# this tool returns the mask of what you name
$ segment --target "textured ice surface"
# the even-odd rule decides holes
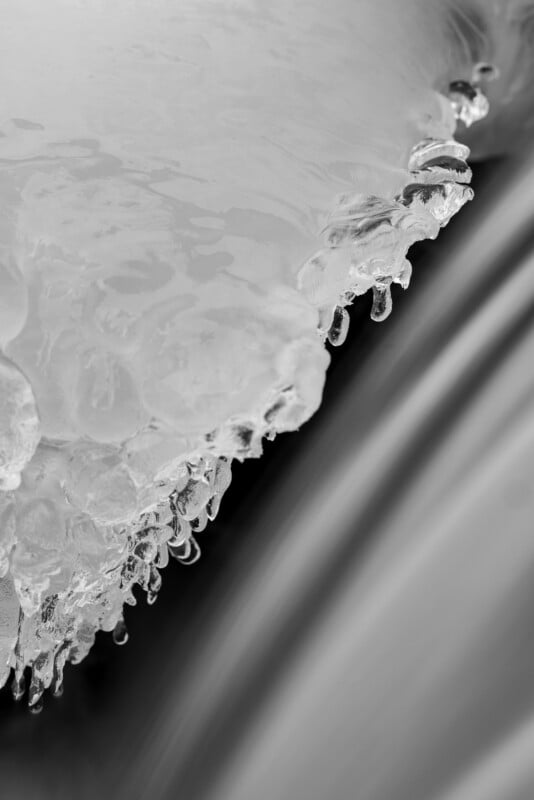
[[[408,286],[411,268],[405,254],[415,240],[432,237],[471,196],[466,148],[452,140],[456,117],[470,123],[485,110],[476,89],[468,82],[446,93],[452,67],[448,48],[439,49],[443,4],[413,0],[390,25],[395,3],[339,0],[333,9],[318,0],[262,3],[239,0],[104,2],[97,0],[8,0],[2,5],[0,127],[0,325],[2,397],[0,427],[0,590],[6,610],[0,620],[0,681],[15,667],[14,694],[24,693],[24,667],[31,664],[30,705],[37,708],[45,686],[61,687],[63,663],[84,658],[98,629],[114,630],[117,643],[127,640],[122,615],[123,602],[134,604],[132,586],[139,583],[154,601],[169,554],[188,564],[199,556],[195,537],[215,515],[230,478],[230,459],[260,455],[262,438],[297,428],[318,408],[329,358],[323,340],[340,345],[348,331],[347,303],[370,289],[374,295],[372,318],[382,320],[391,312],[391,282]]]

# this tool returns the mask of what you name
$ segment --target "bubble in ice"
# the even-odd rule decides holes
[[[384,277],[376,282],[373,288],[373,298],[371,314],[371,318],[377,322],[382,322],[389,316],[392,310],[391,282],[391,278]]]
[[[16,701],[20,701],[23,698],[26,691],[26,680],[24,675],[14,676],[11,688],[13,697]]]
[[[29,709],[32,714],[38,714],[42,712],[44,706],[44,702],[42,696],[40,696],[33,701],[30,705],[29,703]]]
[[[357,20],[350,4],[339,3],[336,13],[314,0],[296,14],[293,4],[275,0],[268,15],[224,1],[224,19],[219,7],[203,0],[177,8],[140,0],[133,14],[126,3],[107,4],[105,25],[97,4],[78,4],[67,11],[60,0],[7,0],[0,46],[10,69],[3,79],[0,130],[0,348],[0,685],[10,680],[16,699],[28,692],[29,707],[38,713],[47,688],[60,695],[65,663],[78,663],[87,655],[99,630],[109,631],[117,644],[127,643],[123,605],[136,605],[136,586],[154,603],[169,556],[188,566],[200,558],[200,540],[229,486],[233,461],[261,455],[264,440],[298,428],[319,408],[329,356],[324,344],[341,345],[349,331],[348,305],[370,291],[373,320],[382,321],[392,312],[391,287],[408,287],[412,270],[406,253],[415,241],[433,237],[472,196],[467,147],[453,139],[456,120],[471,125],[488,111],[482,85],[490,76],[480,63],[468,83],[459,75],[444,96],[433,89],[456,66],[446,54],[428,60],[428,40],[439,50],[443,3],[409,2],[399,16],[397,3],[363,1]],[[377,60],[371,96],[357,39],[365,29],[367,58]],[[393,65],[403,58],[405,41],[412,41],[411,59],[403,69],[385,68],[380,53],[391,52]],[[63,21],[46,38],[40,34],[45,20]]]

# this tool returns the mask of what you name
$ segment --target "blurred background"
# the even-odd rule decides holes
[[[302,430],[266,444],[263,458],[236,466],[218,518],[201,536],[202,558],[194,566],[168,565],[157,605],[126,609],[130,643],[120,649],[102,632],[89,657],[78,667],[67,666],[63,699],[48,697],[43,713],[34,717],[5,691],[0,694],[0,763],[3,797],[24,799],[163,798],[243,800],[531,800],[534,795],[534,375],[534,162],[525,157],[486,160],[475,166],[475,198],[436,240],[412,249],[414,276],[409,291],[394,293],[394,313],[384,326],[369,321],[370,297],[361,297],[352,309],[349,340],[333,353],[322,408]]]

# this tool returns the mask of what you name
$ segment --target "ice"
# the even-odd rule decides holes
[[[132,586],[140,585],[154,603],[169,555],[190,565],[201,555],[197,538],[215,516],[231,478],[231,460],[260,456],[264,439],[300,427],[319,407],[329,356],[324,342],[339,346],[348,334],[348,304],[369,290],[373,293],[372,318],[380,322],[391,313],[391,284],[408,287],[411,270],[406,254],[413,241],[434,236],[472,195],[466,147],[453,140],[457,120],[469,125],[487,110],[477,80],[463,79],[474,66],[443,45],[447,5],[434,0],[410,0],[400,9],[395,0],[337,0],[332,8],[317,0],[261,3],[238,0],[167,0],[105,3],[101,0],[5,0],[0,45],[4,65],[0,110],[0,322],[2,410],[0,417],[0,682],[14,669],[13,695],[24,695],[24,668],[32,666],[28,703],[37,712],[46,687],[60,694],[65,661],[78,662],[88,653],[98,630],[111,631],[118,645],[128,641],[122,606],[135,604]]]
[[[377,277],[373,289],[373,302],[371,312],[371,317],[374,321],[379,322],[384,321],[391,314],[392,308],[391,283],[391,277]]]

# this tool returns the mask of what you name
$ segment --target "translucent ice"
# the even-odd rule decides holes
[[[2,412],[0,419],[0,570],[8,620],[0,632],[0,679],[14,668],[14,694],[22,694],[24,666],[33,666],[28,702],[37,711],[46,686],[60,691],[63,665],[83,659],[100,628],[126,642],[122,605],[135,603],[131,588],[138,583],[154,602],[169,554],[186,564],[199,558],[198,535],[215,515],[230,480],[232,459],[261,455],[263,438],[300,427],[318,408],[329,357],[323,342],[340,345],[348,331],[347,305],[358,295],[373,291],[372,318],[384,320],[391,311],[391,283],[408,286],[411,269],[405,255],[413,242],[433,236],[472,195],[466,148],[452,139],[457,119],[472,122],[485,111],[481,89],[469,82],[473,57],[447,45],[447,2],[415,0],[400,5],[394,0],[339,0],[329,7],[319,0],[261,3],[238,0],[167,0],[105,3],[101,0],[6,0],[3,5],[0,50],[4,63],[0,101],[0,321]]]

